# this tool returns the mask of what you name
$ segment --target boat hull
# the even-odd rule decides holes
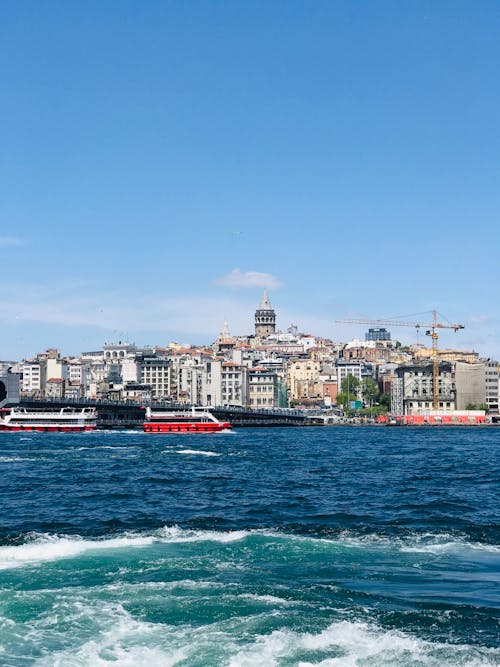
[[[173,422],[168,423],[156,422],[146,422],[143,426],[144,432],[153,433],[209,433],[220,432],[231,428],[230,422],[221,422],[217,423],[213,422],[202,422],[198,423],[194,422],[177,423]]]
[[[96,430],[96,425],[71,425],[67,426],[55,425],[34,425],[0,424],[0,431],[19,432],[86,432]]]

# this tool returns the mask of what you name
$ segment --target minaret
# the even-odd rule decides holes
[[[255,313],[255,336],[261,338],[265,338],[270,335],[275,333],[276,314],[271,305],[266,289],[264,289],[261,301],[259,307]]]

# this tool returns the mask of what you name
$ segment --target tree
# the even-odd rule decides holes
[[[387,411],[390,410],[391,404],[391,394],[387,392],[385,392],[380,395],[378,403],[384,407]]]
[[[371,377],[365,377],[362,382],[362,393],[364,402],[369,404],[373,403],[379,399],[380,393],[377,382]]]
[[[465,409],[468,410],[483,410],[488,413],[488,405],[485,403],[476,404],[472,403],[468,403]]]
[[[341,381],[341,390],[336,399],[338,405],[342,404],[347,408],[350,402],[357,400],[357,391],[360,385],[360,381],[354,376],[349,374]]]
[[[341,393],[353,393],[355,396],[358,388],[359,388],[360,382],[356,377],[349,373],[341,382]]]

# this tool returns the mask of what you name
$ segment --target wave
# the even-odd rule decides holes
[[[286,628],[265,632],[266,615],[260,614],[197,626],[182,624],[173,626],[136,619],[119,604],[79,605],[77,614],[78,626],[84,619],[94,628],[90,637],[68,636],[65,627],[65,648],[53,650],[35,662],[38,667],[70,664],[74,667],[93,667],[117,665],[121,667],[164,667],[225,664],[229,667],[276,667],[283,664],[299,665],[303,667],[353,667],[364,664],[374,667],[488,667],[499,663],[500,650],[467,645],[427,641],[407,632],[385,630],[378,625],[354,620],[343,620],[332,623],[319,632],[303,632]],[[49,631],[42,623],[31,631],[37,635],[38,643],[54,642],[54,627]]]
[[[79,451],[90,450],[90,451],[97,450],[110,450],[115,451],[126,450],[137,449],[140,447],[137,445],[92,445],[88,446],[82,446],[75,448],[75,451]]]
[[[13,462],[34,461],[38,459],[31,457],[8,456],[7,456],[0,456],[0,462]]]
[[[405,553],[427,553],[432,554],[471,551],[481,551],[493,553],[500,553],[500,545],[470,541],[465,536],[447,533],[414,533],[400,537],[371,534],[360,536],[344,531],[339,534],[338,541],[349,547],[364,548],[368,546],[372,548],[392,549]]]
[[[177,450],[178,455],[179,454],[192,455],[199,455],[211,457],[216,457],[221,456],[221,454],[216,452],[199,450],[185,449],[181,450]]]
[[[79,536],[30,533],[22,544],[0,546],[0,570],[78,556],[85,552],[96,550],[127,549],[144,547],[157,543],[183,543],[208,542],[229,543],[253,537],[268,540],[291,541],[297,545],[302,544],[306,550],[321,548],[361,549],[365,551],[388,551],[404,553],[420,553],[433,555],[442,553],[473,556],[477,552],[488,554],[500,554],[500,546],[474,542],[447,534],[430,534],[414,535],[403,538],[393,538],[375,535],[356,536],[349,533],[342,533],[336,536],[318,538],[287,533],[276,530],[260,529],[223,531],[195,529],[184,529],[174,525],[164,527],[148,533],[127,532],[117,536],[89,539]]]
[[[120,537],[103,540],[86,540],[78,536],[74,537],[56,536],[45,534],[33,536],[28,541],[20,545],[10,545],[0,547],[0,570],[6,569],[77,556],[88,550],[101,549],[108,549],[144,546],[152,543],[153,537]]]
[[[225,543],[243,539],[251,533],[247,531],[232,531],[226,532],[191,530],[184,530],[174,526],[163,528],[148,534],[127,533],[122,536],[109,538],[87,539],[80,536],[71,536],[44,534],[30,534],[26,542],[19,545],[10,545],[0,546],[0,570],[78,556],[87,551],[117,549],[128,549],[148,546],[156,542],[159,543],[212,541]]]
[[[473,647],[468,645],[455,645],[425,641],[409,634],[395,631],[385,631],[379,627],[361,622],[341,621],[332,624],[318,634],[296,632],[289,630],[279,630],[257,639],[253,646],[241,650],[230,659],[229,667],[255,667],[262,665],[273,667],[281,664],[283,656],[292,661],[297,655],[300,667],[347,667],[365,664],[373,666],[409,666],[436,667],[453,666],[482,667],[494,665],[500,656],[500,651]]]

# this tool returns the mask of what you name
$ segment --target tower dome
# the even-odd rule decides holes
[[[276,315],[268,296],[266,288],[264,289],[260,304],[255,313],[255,337],[264,338],[275,333]]]

